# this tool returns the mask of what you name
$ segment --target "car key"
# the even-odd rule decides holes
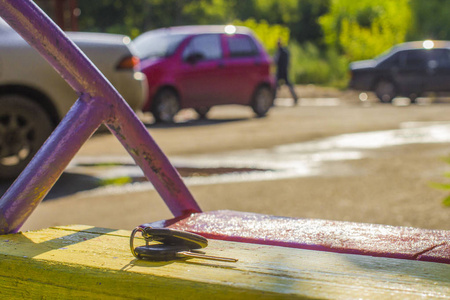
[[[207,247],[207,239],[199,235],[183,231],[164,228],[165,229],[157,229],[149,227],[138,227],[133,230],[130,239],[130,246],[132,254],[139,259],[144,259],[154,261],[169,261],[184,258],[198,258],[221,261],[232,262],[236,262],[238,259],[207,255],[194,250]],[[146,242],[145,246],[134,247],[134,236],[138,231],[141,232]],[[149,241],[156,241],[161,243],[150,245]]]

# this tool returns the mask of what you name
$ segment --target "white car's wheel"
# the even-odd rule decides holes
[[[258,117],[264,117],[272,106],[274,98],[273,97],[273,93],[270,88],[265,86],[260,86],[256,91],[253,97],[252,104],[252,108],[255,113]]]
[[[169,89],[164,89],[159,92],[156,96],[152,112],[157,122],[173,122],[173,119],[178,112],[180,108],[179,101],[177,94],[173,90]]]
[[[9,95],[0,96],[0,179],[11,179],[17,177],[26,166],[52,131],[52,123],[48,115],[41,106],[27,97],[20,95],[13,94]]]

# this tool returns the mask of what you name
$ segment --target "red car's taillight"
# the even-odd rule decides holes
[[[117,69],[136,69],[137,71],[140,62],[139,58],[135,56],[127,56],[120,61],[117,66]]]

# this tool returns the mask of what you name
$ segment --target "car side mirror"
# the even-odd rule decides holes
[[[194,53],[189,54],[186,59],[187,62],[191,64],[195,64],[200,61],[204,59],[204,55],[202,53],[198,52],[194,52]]]

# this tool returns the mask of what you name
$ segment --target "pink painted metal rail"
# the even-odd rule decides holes
[[[155,228],[166,227],[179,230],[194,232],[207,238],[249,243],[262,244],[312,250],[402,259],[425,261],[450,264],[450,231],[442,230],[432,230],[408,227],[314,219],[300,219],[267,215],[245,212],[222,210],[191,214],[187,217],[160,221],[148,224]]]
[[[0,16],[46,59],[77,93],[80,97],[33,159],[0,200],[0,234],[17,232],[33,211],[46,195],[83,144],[103,122],[130,154],[154,186],[175,216],[187,215],[201,210],[183,182],[179,174],[156,144],[144,126],[121,96],[103,75],[78,48],[32,0],[0,0]]]

